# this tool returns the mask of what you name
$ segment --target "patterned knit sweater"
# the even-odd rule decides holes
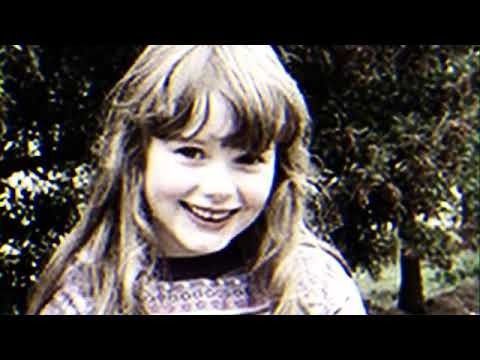
[[[214,279],[205,278],[177,281],[166,281],[153,277],[142,282],[137,287],[139,298],[148,314],[157,315],[211,315],[272,314],[273,304],[270,298],[257,288],[250,275],[240,270]],[[300,245],[295,254],[291,270],[299,275],[295,284],[295,300],[301,312],[293,315],[307,314],[312,315],[364,315],[366,312],[358,289],[345,267],[341,265],[341,259],[323,249],[309,245]],[[78,267],[72,267],[67,271],[63,284],[50,301],[40,312],[45,315],[82,315],[94,314],[93,300],[86,290],[86,279]]]

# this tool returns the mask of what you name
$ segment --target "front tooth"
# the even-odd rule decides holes
[[[224,213],[223,215],[219,214],[215,215],[212,214],[212,218],[215,220],[220,220],[226,218],[228,215],[228,213]]]
[[[194,212],[200,216],[208,219],[219,220],[220,220],[227,217],[229,214],[229,212],[219,213],[216,214],[199,208],[194,206],[191,207]]]
[[[195,208],[194,207],[194,211],[201,216],[206,218],[210,218],[211,217],[211,213],[208,212],[201,209]]]

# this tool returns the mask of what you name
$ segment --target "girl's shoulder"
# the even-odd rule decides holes
[[[40,315],[84,315],[93,314],[94,304],[90,289],[91,282],[89,278],[86,266],[80,263],[77,263],[69,266],[64,273],[57,289],[53,294],[51,299],[43,308],[40,312]]]
[[[308,314],[337,315],[358,315],[365,314],[365,308],[358,288],[352,276],[351,270],[339,251],[327,243],[308,234],[293,252],[293,268],[296,275],[296,285],[297,300],[302,310]]]

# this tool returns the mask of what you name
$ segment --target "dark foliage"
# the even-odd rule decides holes
[[[109,90],[127,68],[141,49],[137,46],[72,46],[68,47],[15,45],[1,47],[3,102],[1,117],[4,130],[0,139],[0,214],[1,221],[0,242],[3,250],[0,254],[0,291],[1,297],[0,312],[23,312],[25,293],[54,247],[78,219],[90,173],[90,148],[98,129],[96,116],[102,101]]]
[[[331,235],[331,239],[343,250],[353,266],[367,267],[374,276],[378,274],[382,263],[396,261],[401,248],[412,249],[422,257],[448,269],[451,264],[452,256],[463,248],[475,248],[479,245],[474,230],[478,225],[479,202],[476,195],[479,189],[478,177],[480,48],[473,46],[344,46],[322,47],[318,46],[290,45],[283,48],[284,57],[306,92],[314,115],[315,124],[313,147],[319,166],[315,182],[326,196],[313,200],[319,210],[316,220],[324,218],[320,231]],[[432,226],[430,220],[444,217],[449,208],[462,224],[458,226]],[[456,195],[455,186],[462,196]],[[464,212],[459,218],[458,209]]]

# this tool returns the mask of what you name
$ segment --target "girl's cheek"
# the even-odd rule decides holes
[[[273,177],[270,172],[262,172],[264,173],[253,175],[249,174],[238,177],[239,190],[246,202],[252,204],[257,205],[261,205],[266,202],[272,190]]]
[[[192,190],[195,186],[195,182],[198,177],[196,176],[195,172],[190,169],[180,166],[176,164],[172,164],[172,166],[166,166],[156,167],[150,174],[146,174],[149,179],[151,191],[155,197],[171,197],[180,196]]]

